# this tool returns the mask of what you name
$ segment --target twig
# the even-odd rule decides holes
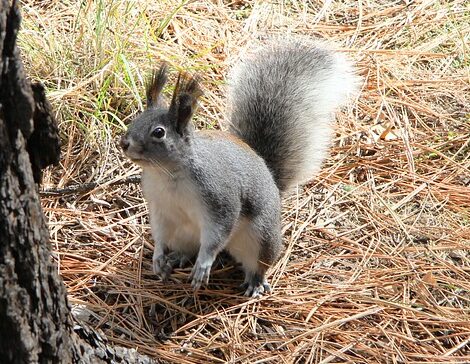
[[[53,188],[41,191],[40,192],[40,197],[54,197],[67,195],[74,194],[81,194],[86,193],[97,188],[103,188],[109,186],[115,186],[127,184],[136,184],[140,183],[141,179],[141,175],[134,175],[129,177],[115,181],[95,182],[83,183],[85,184],[71,186],[63,188]]]

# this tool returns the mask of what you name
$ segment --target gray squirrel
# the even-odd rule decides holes
[[[195,131],[190,121],[202,92],[197,78],[183,72],[179,73],[171,101],[168,107],[161,93],[167,80],[167,67],[164,63],[152,76],[146,90],[147,107],[131,124],[121,139],[121,146],[126,156],[142,167],[142,190],[148,205],[151,230],[154,241],[153,271],[165,281],[174,267],[184,265],[191,257],[198,256],[190,276],[194,290],[208,283],[211,267],[218,253],[225,249],[241,264],[245,273],[244,287],[246,296],[256,297],[271,289],[265,277],[267,269],[274,264],[280,255],[282,247],[281,222],[281,195],[293,187],[313,177],[327,155],[333,131],[334,112],[356,88],[357,80],[352,67],[343,56],[324,47],[321,43],[302,39],[290,39],[269,42],[237,62],[229,76],[230,131]]]

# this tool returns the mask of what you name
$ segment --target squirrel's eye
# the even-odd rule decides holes
[[[152,136],[153,137],[159,139],[163,138],[165,135],[165,129],[162,128],[162,127],[158,127],[154,129],[151,134]]]

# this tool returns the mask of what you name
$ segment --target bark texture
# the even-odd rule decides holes
[[[0,82],[0,336],[0,352],[3,361],[22,363],[57,361],[72,362],[73,355],[71,338],[72,322],[67,303],[65,289],[51,260],[48,242],[48,232],[42,212],[34,178],[39,182],[41,168],[59,159],[59,149],[57,131],[43,88],[39,86],[32,88],[25,76],[16,42],[16,38],[20,22],[20,16],[17,5],[2,0],[0,11],[0,49],[2,56],[0,62],[1,77]],[[47,144],[51,147],[43,149]]]
[[[0,363],[67,363],[80,362],[85,363],[108,362],[151,362],[148,358],[142,357],[133,351],[121,348],[111,349],[101,336],[84,324],[74,324],[67,301],[65,288],[51,257],[49,235],[38,196],[37,185],[40,181],[42,168],[58,161],[60,149],[57,127],[42,85],[31,85],[25,76],[16,40],[21,18],[16,1],[0,0],[0,215]]]

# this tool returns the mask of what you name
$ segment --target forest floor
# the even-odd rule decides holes
[[[470,97],[469,68],[470,9],[466,0],[375,1],[283,1],[274,3],[247,1],[121,1],[23,0],[23,21],[19,41],[28,75],[44,83],[59,122],[62,144],[61,164],[45,172],[41,195],[57,263],[75,313],[94,327],[101,329],[110,341],[170,363],[451,363],[470,363]],[[300,34],[327,39],[354,61],[363,80],[360,97],[337,114],[335,144],[320,174],[284,201],[283,220],[285,249],[279,262],[268,272],[273,292],[258,299],[245,298],[238,287],[243,276],[230,260],[221,259],[212,274],[209,286],[194,294],[187,280],[191,267],[176,270],[168,283],[162,283],[151,272],[152,245],[146,207],[138,184],[139,168],[126,159],[118,147],[119,135],[142,108],[145,79],[161,60],[167,61],[173,71],[183,69],[200,74],[205,92],[195,120],[199,128],[214,129],[226,126],[226,77],[230,64],[251,40],[270,35]]]

